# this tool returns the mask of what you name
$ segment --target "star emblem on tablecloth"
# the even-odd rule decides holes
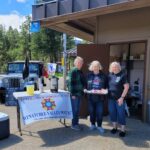
[[[50,98],[46,98],[44,99],[43,99],[41,103],[43,108],[46,110],[54,110],[56,106],[55,101]]]

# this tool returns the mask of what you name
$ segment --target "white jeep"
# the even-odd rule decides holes
[[[13,92],[19,91],[23,91],[27,89],[26,88],[27,83],[32,81],[35,86],[35,89],[37,89],[37,86],[39,75],[41,72],[42,71],[43,73],[43,62],[39,61],[30,61],[29,64],[29,76],[27,80],[23,80],[23,76],[22,74],[24,66],[25,61],[16,61],[8,63],[7,72],[6,74],[1,74],[0,77],[0,101],[1,103],[5,103],[5,105],[8,105],[13,106],[17,104],[17,102],[15,98],[13,96]]]

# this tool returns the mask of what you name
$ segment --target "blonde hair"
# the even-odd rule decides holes
[[[117,66],[120,73],[121,69],[121,67],[120,63],[115,61],[116,62],[112,62],[109,67],[109,72],[112,73],[113,72],[112,69],[113,66]]]
[[[101,63],[99,61],[95,60],[96,61],[92,61],[89,67],[89,71],[93,71],[93,67],[95,66],[99,67],[99,70],[102,70],[103,69]]]
[[[76,66],[78,62],[82,62],[83,64],[83,58],[78,56],[77,56],[74,61],[74,65]]]

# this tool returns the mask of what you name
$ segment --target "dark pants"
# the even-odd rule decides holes
[[[78,125],[79,123],[79,113],[80,109],[81,97],[76,96],[76,98],[74,99],[71,98],[72,110],[73,113],[72,126]]]
[[[113,99],[109,99],[109,110],[110,118],[112,122],[116,122],[117,124],[117,122],[121,125],[125,125],[126,123],[125,117],[126,119],[125,112],[125,103],[124,103],[120,106],[119,106],[117,101]]]
[[[95,125],[95,122],[97,122],[97,126],[100,127],[101,127],[103,118],[103,113],[104,107],[103,109],[104,101],[99,98],[97,99],[96,97],[96,99],[92,96],[91,95],[88,101],[88,105],[90,116],[90,121],[92,125]]]

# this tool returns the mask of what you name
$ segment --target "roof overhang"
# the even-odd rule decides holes
[[[98,16],[115,13],[126,11],[143,8],[146,7],[150,7],[150,0],[132,0],[127,2],[110,5],[105,6],[92,9],[88,9],[83,11],[75,12],[68,14],[51,17],[43,18],[45,19],[40,19],[41,25],[43,27],[45,27],[53,29],[58,31],[68,33],[66,34],[72,35],[77,37],[82,38],[89,41],[93,41],[96,28],[96,20]]]

